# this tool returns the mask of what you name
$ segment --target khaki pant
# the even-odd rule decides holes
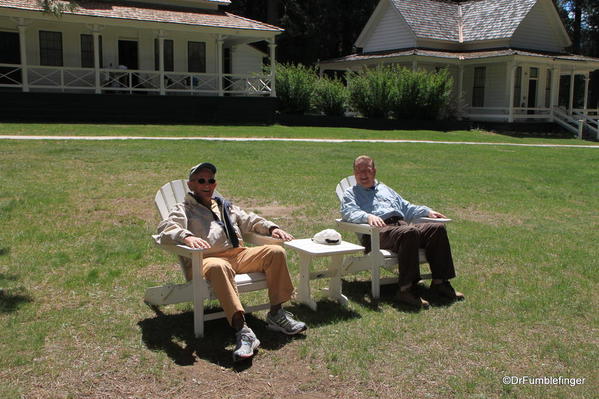
[[[264,272],[266,277],[270,305],[277,305],[290,300],[294,290],[288,270],[284,248],[277,245],[266,245],[264,246],[235,248],[211,255],[203,259],[203,277],[210,281],[212,288],[222,307],[230,324],[233,314],[244,311],[239,298],[239,294],[234,279],[236,274],[255,272]]]

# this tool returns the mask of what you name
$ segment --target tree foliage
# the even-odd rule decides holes
[[[589,56],[599,57],[599,0],[554,0],[570,36],[572,41],[571,51],[576,54],[581,54]]]
[[[42,7],[45,12],[53,14],[58,17],[62,15],[64,12],[73,11],[79,6],[73,1],[53,0],[38,0],[38,4]]]

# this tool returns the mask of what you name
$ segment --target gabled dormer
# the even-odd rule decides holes
[[[356,42],[356,47],[362,48],[364,53],[369,53],[412,48],[435,49],[454,51],[464,51],[485,49],[514,48],[554,52],[564,52],[570,41],[553,3],[549,0],[472,0],[460,2],[452,2],[444,0],[381,0]]]

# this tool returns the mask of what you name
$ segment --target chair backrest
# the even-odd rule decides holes
[[[347,177],[342,179],[339,183],[336,188],[336,193],[338,198],[340,202],[342,201],[345,190],[352,186],[356,185],[356,180],[354,175],[351,175]]]
[[[178,180],[174,180],[163,185],[157,192],[155,196],[155,204],[162,220],[167,219],[171,209],[178,203],[183,202],[185,196],[188,191],[187,180],[183,179]],[[213,195],[220,195],[216,190]]]

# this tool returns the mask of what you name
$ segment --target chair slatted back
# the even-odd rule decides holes
[[[342,179],[339,183],[336,188],[336,193],[340,202],[342,201],[345,190],[352,186],[356,185],[356,180],[354,175],[351,175],[347,177]]]
[[[188,190],[186,180],[183,179],[179,180],[174,180],[163,185],[156,194],[155,199],[155,204],[157,207],[162,220],[167,219],[170,211],[174,205],[183,201]]]

